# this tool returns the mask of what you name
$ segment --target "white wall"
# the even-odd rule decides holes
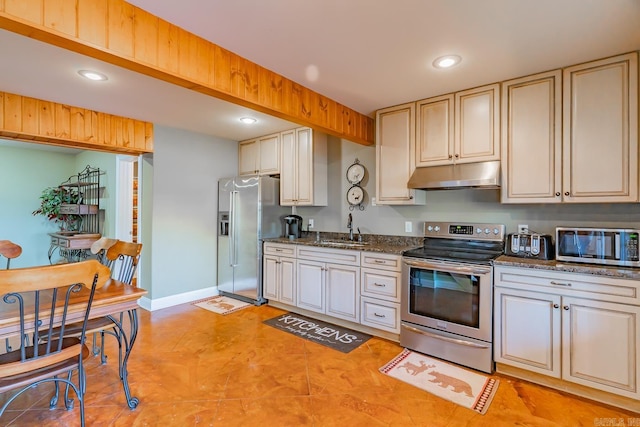
[[[150,239],[143,236],[143,246],[150,240],[151,259],[150,286],[142,285],[151,292],[147,297],[155,299],[216,286],[217,234],[217,183],[219,178],[236,175],[238,142],[155,125],[154,130],[153,178]],[[142,227],[150,227],[146,220]],[[145,186],[146,176],[141,185]]]

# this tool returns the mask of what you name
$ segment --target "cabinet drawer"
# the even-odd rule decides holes
[[[387,302],[366,297],[361,297],[361,324],[375,328],[384,330],[395,333],[400,333],[400,304],[398,303]]]
[[[280,244],[274,243],[265,243],[263,249],[264,255],[275,255],[288,256],[295,257],[295,249],[296,249],[295,245]]]
[[[396,302],[400,302],[400,289],[401,273],[397,272],[390,272],[367,268],[361,268],[361,294],[377,298],[383,299],[387,301]]]
[[[321,262],[326,262],[350,265],[359,266],[360,264],[360,259],[361,255],[359,251],[336,249],[330,249],[308,246],[297,246],[297,258]]]
[[[385,254],[379,253],[363,252],[362,255],[361,266],[394,271],[401,272],[401,257],[396,255]]]
[[[640,281],[585,274],[553,271],[537,269],[495,266],[494,275],[494,282],[495,286],[543,292],[560,295],[580,297],[605,301],[617,302],[636,305],[640,305]]]
[[[64,248],[69,248],[70,246],[70,240],[67,239],[57,238],[57,245]],[[52,240],[53,242],[53,239]]]
[[[59,210],[60,214],[74,214],[79,215],[94,214],[98,214],[98,205],[72,204],[61,204]]]
[[[60,240],[56,237],[51,237],[51,245],[56,245],[58,244],[58,240]]]

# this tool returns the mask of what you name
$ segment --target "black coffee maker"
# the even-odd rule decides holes
[[[298,215],[288,215],[283,217],[283,221],[284,235],[285,238],[294,239],[302,237],[302,232],[303,218]]]

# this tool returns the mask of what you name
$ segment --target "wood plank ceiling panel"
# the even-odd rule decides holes
[[[193,90],[337,136],[364,145],[374,145],[374,128],[372,119],[254,63],[121,0],[5,0],[0,2],[0,28],[29,37]]]

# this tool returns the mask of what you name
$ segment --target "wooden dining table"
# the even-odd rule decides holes
[[[139,402],[138,398],[131,396],[128,380],[127,363],[137,336],[139,326],[137,311],[138,307],[137,300],[148,292],[145,290],[134,286],[128,285],[114,279],[110,279],[103,286],[96,289],[90,312],[89,318],[97,318],[107,316],[111,318],[122,341],[124,353],[119,359],[119,373],[128,407],[132,409],[136,408]],[[7,304],[0,297],[0,339],[9,338],[20,335],[20,319],[17,304]],[[84,313],[83,301],[85,306],[89,296],[89,291],[84,289],[71,297],[68,309],[68,322],[82,321]],[[120,312],[128,316],[129,322],[120,322]],[[47,295],[41,295],[41,301],[43,302]]]

